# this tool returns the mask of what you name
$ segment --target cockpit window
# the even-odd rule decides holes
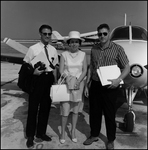
[[[124,26],[126,27],[122,26],[124,27],[119,27],[114,30],[111,36],[111,40],[129,40],[129,26]],[[135,40],[143,40],[147,41],[147,31],[143,28],[135,26],[132,26],[132,39]]]
[[[129,41],[129,27],[120,27],[116,29],[115,29],[111,37],[111,40],[124,40],[128,39]]]
[[[143,40],[147,41],[147,33],[143,28],[139,27],[132,27],[132,39],[135,40]]]

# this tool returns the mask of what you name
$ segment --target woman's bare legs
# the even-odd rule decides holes
[[[76,126],[78,118],[78,112],[77,114],[73,113],[72,116],[72,128],[71,133],[72,139],[76,138]]]
[[[65,139],[65,131],[67,123],[68,116],[62,116],[61,123],[61,139]]]
[[[68,102],[61,102],[61,116],[62,114],[61,123],[61,137],[59,138],[64,139],[65,139],[65,131],[66,127],[69,114],[70,107],[70,103]]]

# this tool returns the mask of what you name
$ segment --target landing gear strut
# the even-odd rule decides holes
[[[135,114],[133,110],[132,109],[133,99],[134,99],[136,94],[138,90],[139,89],[129,88],[127,89],[126,90],[126,96],[128,107],[128,112],[125,114],[124,119],[125,131],[128,132],[132,132],[134,128],[135,122]]]

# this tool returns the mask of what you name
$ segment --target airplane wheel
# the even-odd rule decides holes
[[[124,119],[125,125],[125,130],[128,132],[132,132],[134,128],[134,113],[133,112],[129,112],[125,115]]]

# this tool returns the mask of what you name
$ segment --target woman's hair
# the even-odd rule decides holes
[[[70,40],[72,40],[70,39],[68,40],[67,41],[68,46],[70,44]],[[80,39],[79,40],[78,38],[79,42],[80,46],[82,42]]]

